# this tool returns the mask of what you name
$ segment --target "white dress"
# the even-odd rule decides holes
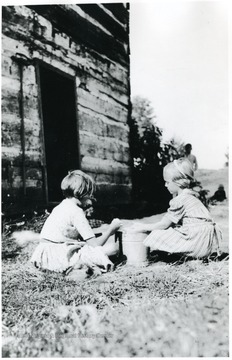
[[[221,232],[217,224],[215,224],[209,212],[199,199],[195,196],[193,191],[188,189],[184,189],[181,194],[177,196],[170,201],[170,206],[165,216],[175,225],[165,230],[153,230],[144,241],[144,245],[148,247],[152,250],[164,251],[170,253],[176,253],[186,255],[195,258],[202,258],[210,255],[215,250],[219,250],[219,244],[222,238]]]
[[[37,267],[59,272],[63,272],[71,268],[78,268],[85,264],[89,266],[91,265],[106,266],[109,261],[108,257],[103,252],[101,246],[93,247],[86,244],[85,241],[95,236],[86,218],[83,210],[70,199],[65,199],[57,206],[53,210],[45,222],[40,235],[41,241],[35,250],[31,258],[31,262]],[[75,252],[69,261],[67,256],[71,245],[66,242],[71,239],[67,237],[67,229],[69,229],[72,228],[77,240],[74,240],[72,245],[80,245],[80,249]]]

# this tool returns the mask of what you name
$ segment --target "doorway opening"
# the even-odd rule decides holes
[[[41,102],[42,108],[43,126],[46,164],[46,190],[48,202],[58,202],[63,198],[60,186],[62,180],[67,174],[69,170],[78,169],[80,165],[79,158],[78,130],[77,121],[75,83],[74,79],[42,65],[39,67],[40,81]]]

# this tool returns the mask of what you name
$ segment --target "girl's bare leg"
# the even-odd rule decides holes
[[[115,242],[115,235],[111,235],[113,236],[110,236],[106,243],[102,246],[102,249],[104,253],[108,256],[116,255],[118,253],[119,249],[119,241]]]

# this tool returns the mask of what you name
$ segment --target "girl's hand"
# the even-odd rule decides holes
[[[112,236],[122,225],[122,223],[120,219],[116,218],[114,219],[113,219],[110,225],[110,232]]]
[[[80,248],[84,245],[78,244],[71,246],[70,244],[69,249],[67,253],[67,255],[68,260],[69,262],[74,253],[80,250]]]

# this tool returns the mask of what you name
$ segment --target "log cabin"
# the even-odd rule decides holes
[[[4,215],[52,207],[62,199],[60,184],[63,177],[72,169],[80,169],[92,176],[97,184],[96,197],[98,205],[106,210],[110,207],[125,206],[131,203],[131,161],[129,145],[129,118],[131,114],[130,93],[129,11],[129,5],[125,3],[94,4],[2,6],[2,190],[2,208]]]

